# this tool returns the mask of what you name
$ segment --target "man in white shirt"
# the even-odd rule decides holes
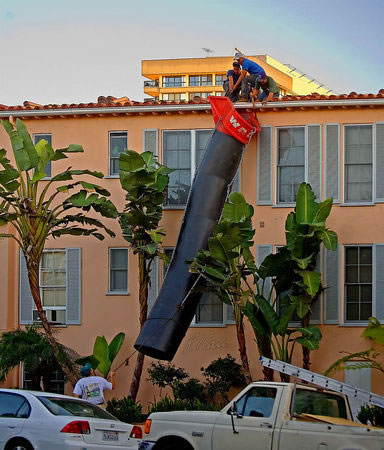
[[[78,398],[81,398],[99,406],[103,405],[105,401],[104,396],[104,390],[110,390],[114,389],[115,385],[114,378],[115,373],[111,371],[111,383],[102,377],[96,376],[94,371],[89,363],[81,368],[81,374],[83,377],[77,382],[73,391],[73,395]]]

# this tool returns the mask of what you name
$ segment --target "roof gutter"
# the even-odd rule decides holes
[[[56,116],[84,115],[103,114],[118,114],[164,112],[193,111],[203,111],[210,110],[211,106],[207,104],[162,105],[150,106],[132,106],[85,108],[51,109],[17,110],[10,110],[0,111],[0,117]],[[289,108],[337,107],[364,106],[384,106],[384,98],[375,98],[371,99],[348,99],[326,100],[281,101],[268,103],[263,106],[256,104],[257,110],[271,110]],[[235,104],[236,109],[252,108],[252,103],[241,103]]]

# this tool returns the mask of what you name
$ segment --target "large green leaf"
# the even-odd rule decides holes
[[[70,144],[69,146],[65,148],[57,149],[56,152],[61,153],[73,153],[84,152],[84,151],[83,147],[79,144]]]
[[[234,192],[229,195],[228,202],[225,203],[222,215],[223,218],[229,220],[233,222],[240,222],[249,217],[251,212],[250,208],[242,194],[237,192]]]
[[[95,342],[93,352],[93,356],[99,360],[100,362],[97,367],[97,368],[103,375],[105,377],[107,376],[111,366],[111,362],[109,356],[109,347],[107,342],[104,336],[97,336]]]
[[[325,247],[330,250],[337,250],[338,242],[338,238],[336,232],[326,229],[327,230],[322,230],[318,232],[319,236],[323,242]]]
[[[309,298],[303,295],[301,296],[295,296],[291,295],[290,298],[297,311],[297,315],[301,318],[303,318],[310,310],[311,302],[311,298]]]
[[[320,273],[311,271],[309,270],[298,270],[297,272],[302,278],[303,282],[305,285],[305,289],[308,295],[312,297],[314,297],[318,291],[320,287],[321,275]]]
[[[318,205],[316,202],[316,198],[312,190],[311,186],[307,183],[302,183],[299,188],[297,195],[295,213],[296,211],[296,219],[297,223],[301,223],[308,224],[313,223],[317,213],[318,209]]]
[[[112,364],[117,355],[121,348],[124,342],[125,337],[125,333],[121,332],[114,337],[109,345],[109,357],[111,364]]]
[[[146,164],[144,160],[140,154],[134,151],[130,150],[126,150],[126,152],[121,153],[119,157],[119,171],[134,172],[145,169]]]
[[[272,305],[262,296],[258,295],[256,296],[255,297],[255,301],[263,315],[266,321],[273,332],[273,333],[277,334],[279,332],[279,328],[280,324],[279,321],[279,317]]]
[[[90,364],[93,370],[96,370],[100,362],[94,355],[89,355],[91,356],[82,357],[74,361],[77,363],[75,364],[82,365],[82,366],[88,363]]]
[[[333,200],[330,198],[318,204],[318,210],[316,214],[315,218],[313,222],[317,224],[320,223],[325,223],[330,213],[332,208]]]
[[[380,325],[382,324],[374,317],[370,317],[368,326],[365,329],[361,335],[361,337],[371,339],[377,343],[383,345],[384,345],[384,325]]]
[[[33,175],[32,181],[35,182],[47,176],[47,175],[44,171],[47,165],[52,159],[54,155],[54,151],[48,141],[42,139],[36,144],[35,148],[39,156],[39,160]]]

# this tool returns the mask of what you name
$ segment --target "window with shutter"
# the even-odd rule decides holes
[[[109,176],[119,176],[119,158],[121,153],[125,151],[128,147],[128,135],[127,131],[110,131],[109,134]]]
[[[374,299],[375,297],[374,306],[374,310],[373,312],[376,318],[382,322],[384,321],[384,244],[376,244],[374,247]]]
[[[19,256],[19,324],[31,324],[33,321],[33,314],[34,302],[31,293],[28,278],[28,276],[25,259],[23,252],[20,249]]]
[[[325,281],[324,304],[324,320],[326,324],[339,324],[339,248],[335,251],[325,249],[324,274]]]
[[[384,123],[377,123],[375,127],[376,129],[376,198],[375,202],[384,202],[384,179],[383,175],[384,171]]]
[[[157,298],[158,294],[159,268],[159,264],[158,257],[156,257],[153,261],[151,265],[150,279],[150,283],[148,291],[148,313],[149,313]]]
[[[315,194],[318,201],[321,201],[321,125],[307,125],[307,162],[308,166],[307,171],[307,181],[311,186]]]
[[[257,204],[262,205],[272,205],[272,127],[266,126],[268,127],[261,127],[261,130],[258,135],[257,154]]]
[[[119,295],[128,293],[128,248],[109,248],[109,293]]]
[[[156,129],[144,129],[143,132],[143,152],[148,151],[152,152],[155,156],[159,156],[158,147],[158,130]]]
[[[325,198],[332,198],[336,204],[340,201],[339,185],[340,169],[340,128],[339,124],[327,124],[325,130]]]

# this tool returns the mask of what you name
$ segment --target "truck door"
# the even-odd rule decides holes
[[[272,445],[272,440],[275,423],[281,392],[279,388],[264,386],[257,386],[249,389],[235,404],[237,413],[233,415],[235,434],[232,426],[231,415],[223,413],[219,418],[214,426],[212,440],[212,450],[246,450],[250,449],[265,450],[271,449]]]

